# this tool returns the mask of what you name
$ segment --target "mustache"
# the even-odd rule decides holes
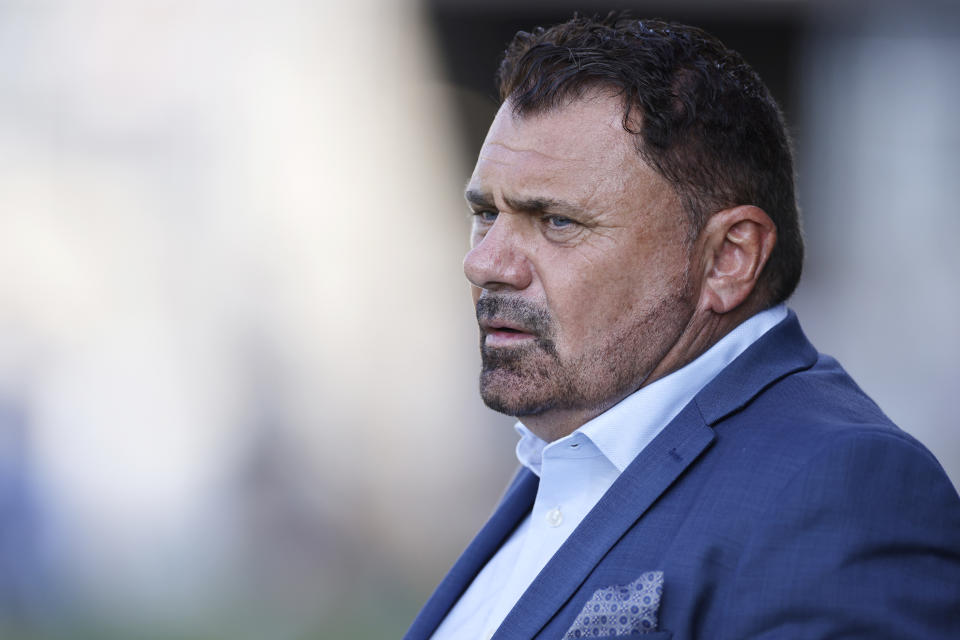
[[[545,337],[551,335],[552,321],[549,311],[519,297],[495,296],[485,295],[476,302],[476,313],[478,322],[498,320],[520,325],[527,331],[535,335]]]

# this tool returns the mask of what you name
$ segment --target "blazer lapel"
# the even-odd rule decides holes
[[[536,475],[522,467],[512,482],[494,513],[441,582],[414,621],[404,638],[410,640],[429,638],[478,573],[499,548],[533,506],[539,481]]]
[[[608,551],[674,481],[710,444],[714,437],[713,430],[706,425],[696,408],[690,403],[637,457],[611,487],[550,560],[508,615],[493,638],[497,640],[529,639],[533,637],[563,606]]]

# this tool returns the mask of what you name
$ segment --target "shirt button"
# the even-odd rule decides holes
[[[559,506],[554,508],[547,512],[546,516],[546,520],[549,526],[554,527],[558,527],[562,523],[563,519],[563,515],[561,511]]]

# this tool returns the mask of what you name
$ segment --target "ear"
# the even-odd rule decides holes
[[[756,287],[761,273],[776,243],[777,236],[775,224],[762,209],[750,204],[720,211],[712,215],[706,224],[701,236],[704,243],[705,273],[704,285],[701,289],[700,307],[712,310],[718,314],[728,313],[744,303]]]

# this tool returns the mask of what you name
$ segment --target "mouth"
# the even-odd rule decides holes
[[[519,325],[495,320],[483,321],[480,324],[483,345],[488,348],[504,347],[513,346],[526,341],[533,341],[537,336]]]

